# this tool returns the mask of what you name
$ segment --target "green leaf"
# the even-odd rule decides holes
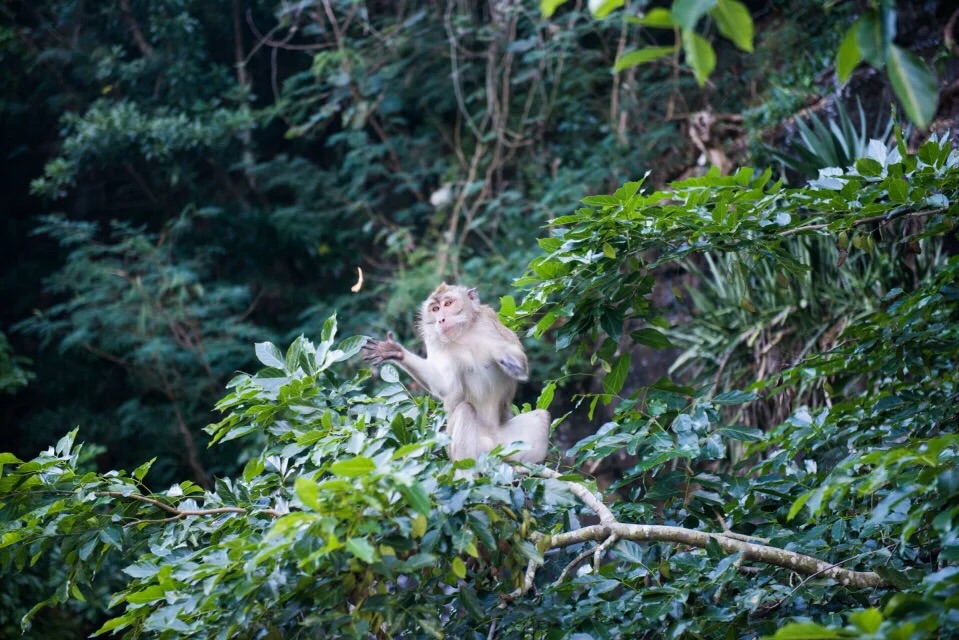
[[[862,55],[857,40],[857,25],[853,25],[847,32],[843,39],[837,52],[836,65],[838,78],[841,83],[847,82],[851,74],[862,59]]]
[[[102,635],[111,631],[122,629],[136,621],[136,616],[130,613],[129,613],[119,617],[107,620],[97,631],[93,633],[91,637],[94,637]]]
[[[895,202],[905,202],[908,196],[909,188],[905,180],[898,178],[893,178],[889,181],[888,185],[889,199]]]
[[[891,40],[878,11],[873,10],[866,13],[853,25],[856,30],[856,38],[859,50],[863,59],[876,68],[882,68],[885,64]]]
[[[157,458],[155,457],[150,460],[144,463],[135,469],[132,475],[138,481],[142,481]]]
[[[672,29],[676,26],[673,20],[671,12],[667,8],[658,7],[650,10],[640,17],[630,16],[625,19],[632,24],[653,28]]]
[[[332,343],[337,331],[337,317],[335,313],[324,322],[321,332],[321,340],[328,343]]]
[[[622,389],[630,367],[630,354],[627,352],[621,355],[603,381],[604,394],[608,395],[617,395]]]
[[[888,66],[888,73],[894,92],[901,102],[906,113],[912,122],[921,128],[927,128],[935,114],[938,102],[937,81],[934,73],[918,56],[893,44],[889,49]]]
[[[141,591],[129,594],[124,598],[131,604],[144,604],[157,601],[165,598],[166,591],[161,585],[152,585]]]
[[[543,17],[548,18],[552,17],[557,8],[566,3],[569,0],[540,0],[540,10]]]
[[[367,336],[357,335],[344,339],[338,346],[338,350],[342,353],[336,354],[335,362],[342,362],[354,357],[368,340]]]
[[[730,40],[740,49],[747,52],[753,52],[754,25],[747,7],[738,0],[718,0],[716,7],[710,11],[710,15],[715,19],[721,34]]]
[[[431,504],[429,496],[420,482],[414,482],[409,485],[399,485],[398,489],[412,508],[419,513],[425,516],[429,515],[431,511]]]
[[[666,349],[674,346],[670,341],[667,336],[657,329],[650,327],[649,326],[629,334],[635,342],[649,347],[655,349]]]
[[[364,538],[355,537],[347,540],[345,546],[355,557],[369,564],[375,560],[376,556],[376,552],[374,546]]]
[[[716,430],[716,433],[724,437],[744,442],[755,442],[762,441],[765,437],[764,433],[759,428],[749,427],[742,425],[730,425]]]
[[[500,308],[498,314],[501,319],[509,318],[515,315],[516,311],[516,304],[513,296],[504,296],[500,298]]]
[[[632,67],[673,54],[675,48],[671,47],[648,47],[626,53],[617,60],[615,64],[615,71],[620,71]]]
[[[556,387],[555,382],[549,382],[543,389],[536,403],[536,409],[548,409],[553,400]]]
[[[675,0],[672,7],[671,14],[674,22],[680,26],[683,30],[688,31],[692,30],[700,18],[708,12],[717,4],[717,0]]]
[[[731,390],[715,396],[711,400],[714,405],[732,405],[741,404],[754,401],[759,398],[756,394],[749,392],[745,392],[737,390]]]
[[[787,521],[791,520],[796,517],[801,510],[812,496],[815,491],[809,491],[802,495],[794,502],[787,515]]]
[[[602,250],[604,256],[610,259],[616,259],[616,252],[614,248],[608,243],[603,243]]]
[[[395,383],[400,380],[398,372],[394,366],[390,364],[383,364],[380,368],[379,373],[382,380],[388,383]]]
[[[878,161],[870,158],[860,158],[856,160],[855,165],[857,171],[861,176],[868,177],[877,177],[881,175],[883,167]]]
[[[693,70],[699,85],[703,86],[705,82],[716,66],[716,58],[714,50],[708,41],[691,30],[684,30],[682,36],[686,60]]]
[[[452,562],[452,570],[454,574],[457,577],[461,579],[465,579],[466,575],[466,565],[460,557],[455,557]]]
[[[603,18],[605,17],[614,10],[622,6],[625,2],[625,0],[589,0],[588,5],[590,11],[595,18]]]
[[[294,483],[294,490],[297,496],[306,506],[315,511],[320,510],[319,491],[318,485],[314,480],[303,477],[297,477]]]
[[[255,343],[255,353],[258,360],[267,367],[274,367],[280,369],[284,368],[285,362],[282,354],[278,348],[270,342]]]
[[[830,629],[814,623],[793,623],[781,628],[772,636],[766,636],[770,640],[830,640],[847,637],[838,631]]]
[[[362,456],[358,456],[351,459],[337,461],[331,465],[330,470],[334,475],[345,477],[357,477],[366,475],[375,470],[376,466],[372,459]]]
[[[852,613],[849,618],[850,623],[865,633],[871,634],[877,632],[881,626],[883,620],[883,616],[879,610],[875,608],[871,608]]]

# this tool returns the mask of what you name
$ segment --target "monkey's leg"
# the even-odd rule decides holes
[[[502,425],[497,434],[497,443],[507,446],[514,442],[521,441],[528,445],[527,449],[511,455],[509,459],[519,462],[540,464],[545,460],[548,444],[550,421],[550,414],[544,410],[536,410],[513,417]]]
[[[448,416],[448,431],[452,439],[449,452],[451,461],[469,458],[475,459],[481,454],[492,450],[496,443],[489,435],[478,419],[476,411],[473,405],[467,402],[462,402]]]

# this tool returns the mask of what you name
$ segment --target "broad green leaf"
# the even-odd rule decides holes
[[[135,469],[132,475],[136,480],[141,481],[145,477],[152,465],[156,460],[157,458],[155,457],[150,460],[144,463]]]
[[[815,491],[808,491],[797,499],[793,504],[787,515],[787,521],[791,520],[796,517],[801,510],[812,496]]]
[[[122,616],[107,620],[97,631],[93,633],[91,637],[99,636],[109,632],[125,628],[137,620],[135,615],[129,613]]]
[[[850,623],[865,633],[869,634],[876,633],[882,625],[883,617],[882,613],[877,608],[871,608],[859,611],[851,614],[849,618]]]
[[[654,349],[666,349],[673,346],[667,336],[657,329],[650,327],[645,328],[629,333],[633,340],[638,344],[644,345]]]
[[[285,361],[283,355],[276,346],[269,342],[255,343],[255,350],[256,356],[261,363],[268,367],[274,367],[282,370],[285,365]]]
[[[882,173],[882,165],[876,160],[869,158],[860,158],[856,160],[855,166],[858,173],[865,177],[879,177]]]
[[[602,250],[605,257],[611,259],[616,259],[616,252],[614,248],[608,243],[603,243]]]
[[[711,399],[712,403],[716,405],[733,405],[746,403],[758,399],[757,395],[749,392],[745,392],[737,390],[731,390],[715,396]]]
[[[848,637],[840,632],[814,623],[793,623],[779,629],[774,635],[765,637],[769,640],[830,640]]]
[[[337,331],[337,317],[335,313],[325,321],[321,330],[321,340],[328,343],[332,343]]]
[[[368,340],[367,336],[357,335],[344,339],[338,346],[338,352],[335,359],[336,362],[342,362],[351,358],[357,354]]]
[[[509,318],[515,315],[516,311],[516,304],[513,296],[504,296],[500,298],[500,308],[498,314],[501,318]]]
[[[682,37],[687,62],[693,70],[699,85],[703,86],[706,80],[715,68],[716,62],[715,53],[710,43],[704,38],[691,30],[684,30]]]
[[[553,400],[556,387],[556,382],[549,382],[543,389],[536,403],[536,409],[548,409]]]
[[[903,202],[907,200],[909,188],[907,182],[900,178],[894,178],[889,181],[888,188],[890,201],[899,202]]]
[[[604,393],[608,395],[617,395],[622,389],[630,367],[630,355],[627,351],[620,356],[604,379],[603,383]]]
[[[841,83],[847,82],[851,74],[862,59],[862,55],[857,40],[857,25],[853,25],[846,33],[838,50],[836,61],[836,66],[838,78]]]
[[[671,12],[672,17],[675,23],[681,27],[685,32],[693,29],[700,18],[712,9],[717,4],[717,0],[675,0],[672,7]]]
[[[431,504],[429,496],[423,486],[418,482],[414,482],[409,485],[399,485],[398,488],[400,492],[404,497],[409,505],[417,512],[425,516],[429,515],[431,511]]]
[[[569,0],[540,0],[540,10],[544,18],[552,17],[557,8],[566,3]]]
[[[730,425],[716,430],[716,433],[724,437],[744,442],[756,442],[764,439],[764,434],[760,429],[753,427],[749,427],[741,425]]]
[[[345,547],[356,557],[368,564],[374,562],[376,555],[376,551],[374,547],[366,538],[355,537],[347,540]]]
[[[331,465],[330,470],[335,475],[343,477],[356,477],[368,474],[376,469],[376,466],[372,459],[362,456],[358,456],[354,458],[335,462]]]
[[[654,28],[671,29],[676,26],[673,20],[672,15],[668,9],[659,7],[650,10],[640,17],[635,17],[631,16],[627,18],[627,21],[633,24]]]
[[[710,15],[715,19],[721,34],[733,42],[739,49],[749,52],[753,52],[754,25],[747,7],[738,0],[718,0],[716,6],[710,11]]]
[[[319,493],[319,489],[317,483],[311,479],[303,477],[297,477],[294,483],[294,490],[297,496],[306,506],[315,511],[320,510]]]
[[[888,66],[887,70],[894,92],[902,103],[908,117],[920,128],[926,128],[934,117],[938,102],[937,81],[934,73],[918,56],[893,44],[889,49]]]
[[[878,10],[872,10],[863,15],[854,26],[856,30],[856,38],[859,50],[863,59],[876,68],[882,68],[886,61],[888,52],[892,41],[890,33]]]
[[[153,585],[141,591],[129,594],[125,598],[130,604],[144,604],[157,601],[165,598],[166,591],[161,585]]]
[[[399,381],[399,375],[395,367],[391,364],[382,364],[379,371],[380,377],[384,382],[391,383],[395,383]]]
[[[466,566],[462,559],[458,557],[455,557],[452,562],[452,570],[455,576],[461,579],[465,579],[467,571],[466,570]]]
[[[617,60],[615,66],[615,71],[620,71],[632,67],[673,54],[675,48],[671,47],[650,47],[627,52]]]
[[[593,16],[597,18],[603,18],[605,17],[614,10],[622,6],[625,2],[625,0],[588,0],[588,7]]]

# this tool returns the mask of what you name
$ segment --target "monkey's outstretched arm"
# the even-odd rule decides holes
[[[385,361],[393,361],[408,373],[422,386],[438,399],[443,400],[447,393],[448,382],[433,364],[427,360],[411,352],[395,341],[393,333],[388,331],[385,341],[369,340],[363,347],[363,358],[374,365],[378,365]]]

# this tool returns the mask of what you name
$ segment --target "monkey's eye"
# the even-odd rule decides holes
[[[448,300],[444,303],[444,307],[447,307],[451,305],[451,301],[449,300]]]
[[[436,312],[438,311],[440,307],[438,305],[434,305],[431,309],[431,311],[435,313]]]

